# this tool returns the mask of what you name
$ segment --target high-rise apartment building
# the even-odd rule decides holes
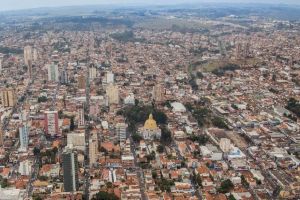
[[[2,130],[2,126],[0,126],[0,146],[3,146],[4,142],[4,131]]]
[[[116,125],[116,132],[119,137],[119,139],[120,145],[125,144],[127,138],[126,133],[127,133],[127,129],[128,125],[125,123],[119,123],[117,124]]]
[[[78,163],[77,152],[72,149],[68,148],[65,148],[62,154],[63,175],[64,191],[67,192],[72,192],[77,191],[79,186],[78,183],[78,172],[79,168],[78,167]]]
[[[20,146],[19,150],[22,151],[27,151],[28,147],[29,139],[29,130],[27,124],[23,124],[19,129],[19,134]]]
[[[3,65],[3,56],[0,52],[0,73],[1,73]]]
[[[60,74],[60,83],[63,84],[68,84],[69,82],[69,76],[65,65],[63,68],[63,69]]]
[[[153,88],[152,98],[154,101],[160,103],[158,102],[163,102],[164,100],[165,89],[164,88],[162,84],[156,84]]]
[[[109,84],[113,84],[114,82],[114,74],[111,72],[107,72],[106,77],[106,83]]]
[[[58,134],[59,133],[58,118],[58,112],[56,111],[45,111],[45,130],[46,134],[50,134],[48,135],[54,136]]]
[[[25,64],[28,68],[28,75],[31,80],[32,78],[32,70],[33,72],[32,68],[33,62],[37,60],[37,51],[36,49],[31,47],[32,46],[27,46],[25,47],[24,48],[24,60]]]
[[[89,142],[89,153],[90,165],[92,165],[96,163],[97,163],[98,155],[98,142],[97,138],[91,138]]]
[[[89,79],[92,80],[96,78],[97,76],[97,69],[95,65],[93,64],[92,63],[89,67]]]
[[[106,89],[106,93],[108,101],[108,103],[109,105],[114,104],[118,104],[119,102],[119,90],[117,85],[109,84]]]
[[[32,63],[33,59],[33,50],[31,46],[25,46],[24,49],[24,59],[25,65],[29,66],[27,65],[29,65],[29,61],[31,61]]]
[[[78,78],[78,88],[81,89],[85,89],[86,87],[86,79],[84,75],[79,75]]]
[[[84,127],[85,126],[85,122],[84,109],[85,108],[82,107],[78,108],[78,127]]]
[[[15,90],[13,89],[3,89],[1,92],[1,97],[2,105],[5,107],[12,107],[17,103],[17,99]]]
[[[56,65],[52,63],[53,64],[48,65],[48,80],[51,81],[58,82],[59,80],[59,78],[58,65]]]

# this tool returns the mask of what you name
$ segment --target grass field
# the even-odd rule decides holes
[[[250,58],[242,61],[236,60],[223,59],[215,60],[208,61],[202,64],[197,64],[197,62],[192,63],[189,68],[189,72],[197,71],[206,72],[211,72],[215,70],[216,69],[221,68],[228,64],[234,64],[238,65],[242,67],[244,65],[254,66],[258,64],[260,62],[258,59],[254,58]]]

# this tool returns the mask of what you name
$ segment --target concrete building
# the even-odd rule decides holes
[[[48,135],[54,136],[58,134],[59,133],[58,118],[58,112],[56,111],[45,111],[45,130],[46,134],[50,134]]]
[[[96,78],[97,76],[97,69],[95,65],[93,64],[92,63],[89,67],[89,79],[92,80]]]
[[[98,157],[98,142],[97,138],[93,139],[90,139],[89,144],[89,153],[90,165],[93,165],[97,163]]]
[[[69,76],[65,65],[63,68],[63,69],[60,74],[60,83],[63,84],[68,84],[69,82]]]
[[[106,89],[106,94],[108,99],[108,103],[109,105],[114,104],[119,104],[119,90],[117,85],[109,84]]]
[[[8,187],[10,188],[0,188],[0,200],[23,200],[25,198],[26,190],[24,190],[12,188]]]
[[[17,99],[15,90],[13,89],[3,89],[1,92],[1,97],[2,105],[5,107],[12,107],[17,103]]]
[[[0,126],[0,147],[3,146],[4,140],[4,133],[2,129],[2,126]]]
[[[78,78],[78,88],[81,89],[85,89],[86,87],[86,79],[84,75],[79,75]]]
[[[62,154],[63,175],[64,191],[67,192],[72,192],[77,191],[79,186],[78,177],[78,161],[77,154],[74,150],[67,148],[65,148]]]
[[[51,81],[58,82],[59,80],[59,78],[58,65],[56,65],[53,63],[47,66],[48,72],[48,80]]]
[[[3,56],[4,55],[0,54],[0,74],[2,72],[3,62]]]
[[[22,176],[29,176],[31,172],[32,163],[28,160],[24,160],[26,161],[21,161],[19,166],[18,171]]]
[[[84,151],[85,149],[85,135],[82,131],[82,133],[76,133],[72,132],[74,133],[68,133],[67,136],[67,145],[70,149],[71,148],[78,150]]]
[[[221,138],[219,145],[220,145],[220,149],[225,153],[231,152],[230,151],[232,147],[232,145],[230,139],[225,138]]]
[[[127,105],[135,105],[135,97],[133,93],[130,93],[124,100],[124,104]]]
[[[127,130],[126,132],[128,125],[125,123],[118,123],[116,126],[116,132],[119,137],[119,139],[120,145],[125,144],[127,136],[126,135]]]
[[[159,103],[164,101],[164,98],[165,90],[162,84],[156,84],[153,88],[152,94],[152,98],[154,101]]]
[[[27,124],[23,124],[19,129],[19,134],[20,146],[19,151],[22,151],[26,152],[28,148],[29,138],[29,132]]]
[[[78,107],[78,127],[81,128],[85,126],[85,121],[84,110],[81,106],[79,109]]]
[[[114,82],[114,74],[111,72],[107,72],[106,77],[106,83],[109,84],[113,84]]]
[[[33,50],[31,46],[25,46],[24,49],[24,61],[26,66],[29,66],[29,62],[30,62],[32,63],[33,59]]]
[[[182,103],[178,102],[173,102],[172,104],[171,102],[172,110],[173,112],[182,113],[182,112],[186,112],[186,108],[185,107]]]

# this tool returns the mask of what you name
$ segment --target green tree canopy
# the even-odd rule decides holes
[[[103,191],[101,191],[97,193],[96,194],[92,199],[93,200],[119,200],[119,198],[114,194]]]

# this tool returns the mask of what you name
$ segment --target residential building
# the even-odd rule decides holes
[[[106,89],[106,94],[108,99],[108,103],[109,105],[114,104],[119,104],[119,90],[117,85],[109,84]]]
[[[48,79],[49,81],[58,82],[59,80],[59,78],[58,65],[57,65],[53,63],[49,65],[48,66]]]
[[[20,146],[19,151],[27,151],[29,140],[29,132],[27,124],[24,123],[19,129],[19,134]]]
[[[164,101],[164,98],[165,90],[162,84],[156,84],[153,88],[152,94],[152,98],[155,102],[159,103]]]
[[[66,148],[65,148],[62,154],[63,175],[64,191],[67,192],[73,192],[78,190],[79,185],[78,176],[78,172],[79,168],[78,167],[78,163],[77,152],[72,149]]]
[[[126,123],[118,123],[116,126],[116,132],[119,137],[119,139],[120,145],[125,143],[126,141],[127,136],[126,135],[127,131],[126,130],[128,126]]]
[[[2,105],[5,107],[13,107],[17,102],[16,92],[15,89],[10,88],[8,89],[4,89],[1,91],[1,95]]]
[[[58,118],[58,111],[45,111],[45,130],[46,134],[48,134],[52,136],[54,136],[58,134],[59,133]]]

